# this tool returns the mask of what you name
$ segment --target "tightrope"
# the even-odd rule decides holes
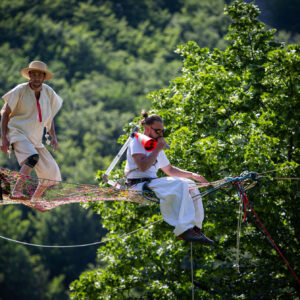
[[[135,233],[143,229],[148,229],[150,226],[163,220],[163,218],[161,218],[145,226],[139,228],[131,232],[123,234],[123,235],[103,241],[99,241],[91,243],[75,245],[47,245],[37,244],[25,242],[20,241],[5,237],[0,235],[0,238],[8,241],[23,245],[36,247],[47,248],[74,248],[85,247],[102,244],[119,239],[121,239],[125,237]]]
[[[298,163],[296,166],[287,166],[280,169],[271,170],[269,171],[265,171],[261,173],[259,173],[259,175],[264,174],[272,173],[277,172],[288,169],[292,168],[296,168],[300,166]]]
[[[243,181],[247,179],[251,179],[256,182],[258,173],[254,172],[248,172],[248,173],[242,176],[232,177],[226,177],[225,179],[218,181],[215,182],[215,186],[212,188],[193,196],[191,197],[194,198],[199,196],[199,195],[203,197],[211,193],[216,191],[224,186],[229,184]],[[196,184],[196,185],[190,188],[190,189],[194,189],[201,186]]]

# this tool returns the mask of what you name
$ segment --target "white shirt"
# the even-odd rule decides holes
[[[151,152],[147,152],[141,144],[137,139],[135,136],[134,138],[130,143],[128,147],[127,154],[127,159],[125,167],[125,174],[129,179],[138,178],[157,178],[157,171],[161,168],[165,167],[170,164],[170,163],[163,150],[159,152],[155,163],[148,169],[144,172],[140,171],[133,158],[132,155],[137,154],[144,154],[147,156],[149,156]]]
[[[40,122],[36,99],[34,90],[31,89],[28,82],[26,83],[20,84],[11,90],[2,97],[11,109],[11,113],[8,125],[8,138],[11,144],[17,141],[21,141],[27,139],[37,148],[43,148],[42,139],[44,131],[44,127],[46,127],[48,132],[50,130],[52,121],[54,117],[59,110],[62,104],[62,100],[51,87],[45,84],[42,84],[42,89],[40,92],[40,96],[39,100],[42,117],[42,122]]]

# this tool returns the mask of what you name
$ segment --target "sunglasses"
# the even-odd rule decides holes
[[[156,129],[152,127],[150,128],[154,130],[156,134],[163,134],[165,131],[165,129]]]

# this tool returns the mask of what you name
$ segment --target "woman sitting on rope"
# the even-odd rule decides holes
[[[198,189],[188,190],[195,183],[191,179],[205,183],[209,182],[201,175],[180,169],[171,165],[163,150],[167,145],[163,137],[164,129],[163,122],[160,116],[154,114],[149,116],[146,111],[142,111],[143,118],[140,124],[144,126],[144,134],[157,140],[157,147],[151,152],[147,152],[137,139],[133,139],[128,148],[127,153],[127,160],[125,168],[125,174],[127,178],[127,182],[132,190],[142,191],[145,182],[148,188],[152,190],[160,200],[160,210],[165,221],[169,224],[175,227],[174,233],[179,239],[183,240],[192,241],[211,246],[214,242],[205,236],[201,231],[204,213],[201,196],[191,197],[199,194]],[[157,170],[161,168],[163,172],[170,177],[157,178]]]

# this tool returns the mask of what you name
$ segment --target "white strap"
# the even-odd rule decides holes
[[[105,172],[103,176],[103,180],[106,182],[110,183],[112,181],[108,180],[108,176],[119,160],[128,147],[129,144],[132,138],[134,138],[134,133],[139,130],[137,125],[133,130],[133,131],[130,136],[122,147],[119,151],[118,153],[108,168]]]

